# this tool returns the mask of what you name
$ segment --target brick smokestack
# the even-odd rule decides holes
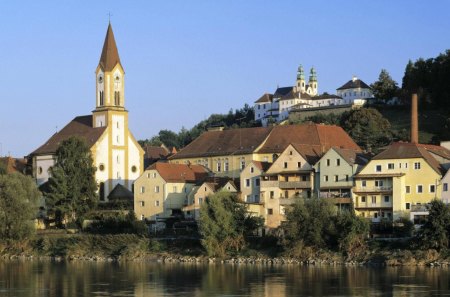
[[[412,94],[411,109],[411,135],[410,142],[413,143],[419,143],[418,130],[418,98],[417,94]]]

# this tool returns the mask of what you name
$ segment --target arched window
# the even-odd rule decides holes
[[[104,93],[105,92],[101,91],[99,93],[99,106],[103,106],[104,104]]]
[[[99,199],[102,201],[106,200],[105,199],[104,194],[105,196],[105,191],[104,186],[105,188],[104,182],[101,182],[99,186]]]
[[[115,91],[115,104],[116,106],[120,106],[120,93],[119,91]]]

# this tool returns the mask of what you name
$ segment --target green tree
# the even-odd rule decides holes
[[[443,249],[449,247],[450,231],[450,208],[446,205],[440,200],[435,199],[431,203],[427,220],[418,233],[418,237],[421,247],[426,248],[430,248]]]
[[[399,90],[397,82],[392,79],[390,75],[386,69],[382,69],[379,76],[378,80],[371,85],[375,98],[380,99],[388,100],[398,95]]]
[[[0,175],[7,174],[7,168],[5,164],[3,164],[5,163],[0,161]]]
[[[262,226],[262,219],[258,217],[254,217],[249,215],[244,204],[240,203],[236,195],[228,192],[219,192],[207,198],[202,205],[200,212],[200,218],[199,225],[200,233],[202,237],[201,242],[209,255],[222,257],[231,252],[237,252],[243,248],[246,244],[245,236],[251,234],[256,230]]]
[[[12,174],[8,174],[0,175],[0,238],[14,240],[20,240],[26,238],[34,233],[34,224],[33,219],[36,218],[38,209],[37,204],[41,195],[37,188],[35,183],[31,177],[28,177],[18,173],[14,173]]]
[[[391,126],[388,120],[382,116],[380,112],[372,108],[360,108],[345,114],[341,119],[341,126],[357,144],[367,150],[375,150],[381,147],[389,144],[392,140]]]
[[[87,212],[95,207],[98,201],[97,190],[97,185],[95,179],[95,173],[96,169],[93,165],[93,161],[90,150],[84,140],[76,137],[72,137],[63,141],[56,152],[56,164],[51,170],[51,176],[48,182],[48,191],[46,194],[46,204],[54,214],[57,222],[61,227],[64,220],[68,220],[69,222],[73,222]]]

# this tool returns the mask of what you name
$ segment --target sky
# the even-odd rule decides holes
[[[241,108],[246,104],[252,105],[263,93],[273,93],[277,86],[290,86],[295,84],[297,66],[302,63],[307,73],[312,66],[317,69],[319,92],[332,93],[355,75],[368,84],[375,82],[382,68],[386,69],[400,85],[408,59],[432,58],[450,48],[450,1],[361,0],[357,1],[289,0],[266,1],[244,0],[102,1],[0,1],[0,66],[1,76],[0,155],[23,157],[33,151],[76,116],[90,114],[95,107],[95,70],[98,64],[108,24],[109,14],[125,75],[125,95],[131,131],[137,139],[151,138],[164,128],[177,132],[183,127],[189,129],[212,113],[226,113],[231,109]]]

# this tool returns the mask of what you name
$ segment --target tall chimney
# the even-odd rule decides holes
[[[412,94],[411,109],[411,135],[410,142],[413,143],[419,143],[418,130],[418,97],[416,93]]]

